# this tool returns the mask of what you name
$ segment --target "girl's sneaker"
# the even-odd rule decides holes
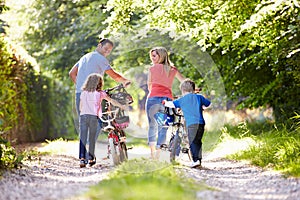
[[[86,163],[85,159],[81,159],[80,162],[80,168],[82,168],[86,167]]]
[[[89,160],[89,166],[92,166],[96,164],[96,158],[95,156],[93,160]]]

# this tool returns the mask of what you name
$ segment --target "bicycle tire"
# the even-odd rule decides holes
[[[113,138],[109,138],[109,142],[110,150],[112,161],[114,165],[118,165],[120,162],[120,161],[117,151],[116,145],[115,145],[113,140],[114,140]]]
[[[170,141],[171,147],[170,158],[170,162],[174,162],[177,154],[178,157],[180,150],[181,139],[179,135],[179,130],[177,130],[175,136],[174,134],[174,138],[173,136]],[[174,141],[171,141],[172,140]]]
[[[124,142],[120,144],[120,163],[125,162],[123,161],[127,161],[128,157],[126,144]]]

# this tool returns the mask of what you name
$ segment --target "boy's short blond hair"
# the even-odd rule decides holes
[[[180,84],[180,88],[182,92],[189,92],[194,93],[195,89],[195,84],[192,80],[188,79],[186,79]]]

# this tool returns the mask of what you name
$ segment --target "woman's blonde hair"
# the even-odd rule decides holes
[[[151,58],[151,53],[154,51],[158,54],[159,58],[158,64],[163,64],[164,68],[164,69],[166,72],[168,76],[172,65],[174,64],[170,61],[168,53],[166,48],[164,47],[155,47],[151,49],[149,53]]]
[[[103,79],[101,75],[96,73],[93,73],[89,75],[86,80],[82,87],[82,91],[83,90],[90,92],[93,92],[97,90],[98,91],[102,90],[103,84]]]

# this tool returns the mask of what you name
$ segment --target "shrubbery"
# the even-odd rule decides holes
[[[299,120],[300,118],[298,114],[293,118],[294,124],[295,125],[290,128],[281,125],[280,130],[274,123],[272,128],[267,122],[261,123],[255,123],[255,125],[247,123],[243,123],[235,127],[227,126],[227,132],[234,137],[239,137],[241,138],[246,136],[252,138],[256,141],[255,145],[250,146],[250,148],[246,150],[230,156],[230,158],[239,159],[246,159],[251,161],[251,163],[262,167],[271,167],[275,169],[279,170],[283,172],[287,175],[300,176],[300,125]],[[247,134],[245,135],[242,134],[247,132]]]
[[[1,67],[0,74],[0,138],[1,144],[0,149],[1,167],[8,166],[12,166],[18,158],[14,150],[10,145],[18,143],[42,141],[46,139],[53,139],[59,137],[73,137],[66,134],[75,133],[72,118],[72,114],[69,99],[71,99],[69,89],[53,78],[36,71],[31,63],[27,62],[22,56],[18,55],[17,50],[12,49],[11,45],[6,42],[3,36],[0,36],[0,65]]]

